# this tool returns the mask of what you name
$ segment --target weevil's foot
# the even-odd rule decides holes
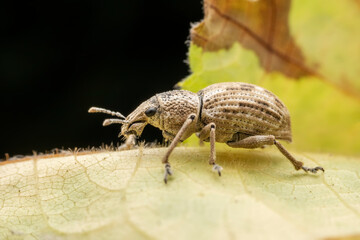
[[[221,171],[224,169],[222,167],[216,164],[213,164],[213,166],[212,170],[219,173],[218,174],[220,177],[221,175]]]
[[[132,134],[128,136],[125,142],[125,143],[118,147],[118,150],[129,150],[135,147],[136,143],[136,136],[133,134]],[[119,136],[119,138],[121,134],[120,132]]]
[[[310,168],[303,166],[302,165],[302,169],[306,172],[318,173],[316,172],[320,170],[324,172],[325,171],[324,168],[319,166],[314,168]]]
[[[120,151],[125,150],[130,150],[135,147],[135,144],[129,144],[125,143],[121,145],[116,149]]]
[[[166,163],[165,166],[164,180],[165,184],[167,184],[168,178],[168,176],[171,176],[173,174],[171,170],[171,167],[169,163]]]

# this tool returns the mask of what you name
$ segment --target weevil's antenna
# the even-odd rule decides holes
[[[91,107],[88,111],[90,113],[103,113],[107,114],[121,118],[125,119],[126,117],[121,114],[120,112],[116,112],[102,108],[95,107]]]
[[[103,126],[107,126],[113,124],[123,124],[127,122],[121,119],[105,119],[103,123]]]

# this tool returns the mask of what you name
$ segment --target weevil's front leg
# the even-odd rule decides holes
[[[133,134],[132,134],[128,136],[125,142],[125,143],[118,147],[118,150],[129,150],[133,148],[135,146],[136,142],[136,136]]]
[[[231,147],[238,148],[256,148],[261,147],[264,145],[272,145],[274,144],[280,151],[294,166],[296,170],[302,169],[306,172],[311,171],[309,172],[315,173],[319,170],[320,170],[324,171],[325,170],[321,167],[310,168],[303,166],[303,162],[299,161],[296,160],[279,142],[275,140],[275,137],[271,135],[263,135],[258,136],[250,136],[236,142],[230,142],[226,143]]]
[[[212,165],[213,165],[213,170],[218,172],[219,176],[221,176],[221,173],[222,167],[218,165],[215,163],[216,159],[215,143],[216,139],[215,134],[216,127],[215,123],[210,123],[204,127],[198,135],[200,141],[207,139],[210,137],[210,153],[209,164]]]
[[[164,182],[167,183],[167,181],[168,175],[172,175],[171,167],[168,161],[168,159],[171,153],[178,143],[183,135],[194,120],[196,117],[196,115],[191,113],[180,129],[171,143],[162,161],[165,165],[165,171],[164,178]]]

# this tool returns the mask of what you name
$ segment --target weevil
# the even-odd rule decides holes
[[[178,143],[186,139],[195,132],[201,141],[210,142],[210,154],[209,163],[220,177],[222,168],[216,162],[215,142],[224,143],[233,148],[256,148],[274,144],[284,156],[292,163],[296,170],[302,169],[306,172],[316,173],[320,170],[325,171],[321,166],[311,168],[304,166],[303,162],[296,160],[283,146],[278,140],[292,141],[290,115],[286,107],[279,98],[269,91],[261,87],[252,84],[237,82],[225,82],[211,85],[195,93],[185,90],[174,90],[157,94],[141,104],[131,113],[126,117],[120,113],[101,108],[93,107],[89,109],[90,113],[102,112],[119,118],[113,119],[105,119],[102,125],[122,124],[120,135],[128,139],[135,135],[137,137],[141,135],[145,126],[150,124],[162,130],[163,137],[171,142],[162,161],[165,167],[164,182],[167,183],[169,175],[173,175],[169,161],[169,156]]]

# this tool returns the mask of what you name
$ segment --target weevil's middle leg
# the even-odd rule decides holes
[[[314,168],[310,168],[303,166],[303,162],[297,160],[277,141],[276,141],[274,136],[272,135],[260,135],[258,136],[250,136],[235,142],[230,142],[226,143],[231,147],[238,148],[256,148],[261,147],[265,145],[275,145],[279,150],[294,166],[296,170],[302,169],[306,172],[311,171],[309,172],[315,173],[319,170],[325,171],[324,170],[323,168],[319,166]]]
[[[213,165],[213,170],[217,172],[218,172],[219,176],[221,176],[221,171],[223,168],[215,163],[216,159],[215,141],[216,141],[215,133],[216,127],[215,123],[210,123],[205,126],[198,135],[200,141],[210,138],[210,153],[209,164],[212,165]]]
[[[172,175],[171,167],[168,161],[168,159],[172,151],[173,151],[177,144],[180,140],[183,135],[194,120],[196,117],[196,115],[191,113],[180,129],[171,143],[162,161],[165,165],[165,171],[164,178],[164,182],[167,183],[168,177],[168,175]]]

